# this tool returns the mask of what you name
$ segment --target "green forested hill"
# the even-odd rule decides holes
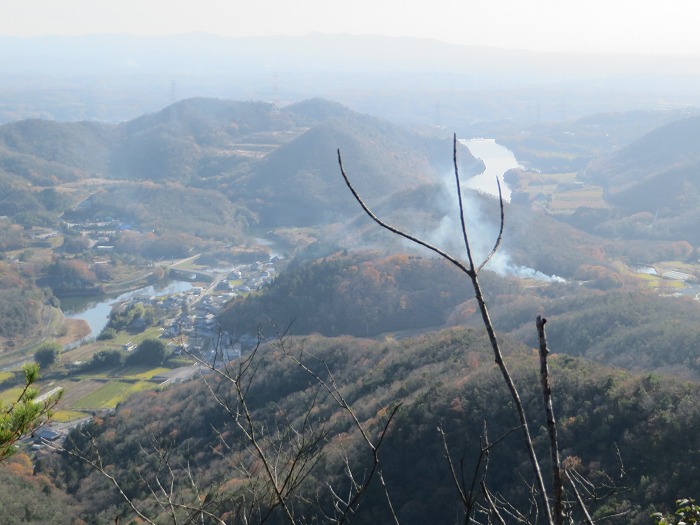
[[[240,102],[209,99],[188,99],[168,107],[157,113],[144,116],[120,125],[121,140],[113,147],[110,171],[111,176],[118,178],[179,181],[192,184],[200,177],[219,175],[222,167],[249,158],[257,158],[303,130],[292,114],[281,112],[279,108],[270,103],[258,102]]]
[[[550,321],[548,338],[553,352],[584,357],[591,360],[636,371],[654,371],[680,377],[700,377],[700,330],[695,321],[700,314],[700,303],[689,297],[664,297],[655,293],[621,290],[602,292],[594,290],[568,293],[556,298],[537,298],[538,312],[545,314]],[[535,297],[525,294],[520,297],[501,298],[492,309],[495,324],[499,330],[511,333],[532,346],[538,344],[532,326],[532,304]]]
[[[318,333],[329,336],[343,335],[372,336],[383,332],[431,327],[444,325],[452,309],[467,299],[467,284],[462,276],[444,261],[399,255],[389,257],[366,253],[332,256],[316,262],[297,265],[282,274],[260,295],[252,295],[234,302],[221,315],[222,327],[235,334],[254,333],[259,326],[269,333],[286,326],[293,319],[292,332],[299,334]]]
[[[0,262],[0,320],[0,337],[5,342],[3,350],[8,347],[23,346],[22,341],[30,336],[38,333],[44,329],[44,317],[42,313],[48,314],[48,310],[43,311],[42,306],[46,299],[41,291],[28,279],[15,268],[6,262]]]
[[[648,182],[650,178],[680,166],[692,164],[698,161],[700,141],[700,117],[692,116],[657,128],[589,167],[588,177],[606,186],[612,197],[638,184]],[[627,204],[631,207],[635,204],[631,202]]]
[[[611,239],[682,240],[698,246],[700,239],[696,225],[699,221],[700,183],[700,118],[695,108],[667,111],[641,111],[592,115],[573,121],[536,124],[525,130],[506,128],[493,133],[515,152],[518,159],[526,162],[533,171],[522,174],[523,180],[530,181],[543,193],[533,192],[528,198],[542,199],[543,205],[559,218],[584,230]],[[539,185],[538,169],[547,172],[551,183],[561,177],[574,176],[574,187],[558,181],[552,194],[553,186]],[[576,195],[582,199],[578,208],[570,212],[564,210]],[[585,199],[602,190],[602,202],[597,197],[586,203]]]
[[[91,208],[98,210],[104,216],[109,215],[116,216],[140,226],[141,230],[162,232],[173,231],[195,235],[200,237],[222,239],[227,242],[235,242],[246,225],[245,218],[248,214],[246,208],[233,204],[221,193],[213,190],[194,188],[178,183],[169,183],[158,185],[147,182],[130,182],[117,185],[108,185],[104,189],[94,193],[91,199]]]
[[[27,120],[0,126],[0,165],[7,171],[22,176],[26,176],[33,182],[40,183],[42,179],[58,182],[96,176],[103,176],[109,169],[110,151],[118,137],[115,127],[105,124],[87,122],[67,123],[39,120]]]
[[[235,195],[239,184],[247,201],[255,200],[252,208],[258,211],[265,225],[303,225],[338,221],[353,215],[357,208],[340,175],[336,151],[340,149],[345,160],[346,168],[352,175],[359,191],[371,198],[384,197],[397,191],[414,188],[435,178],[437,169],[429,163],[427,147],[420,138],[401,131],[397,128],[370,118],[353,115],[347,118],[329,120],[311,128],[299,137],[267,155],[259,165],[251,165],[249,171],[236,180],[230,191]],[[449,158],[451,151],[450,140],[444,140],[444,157]]]
[[[220,316],[221,327],[238,336],[255,333],[261,329],[268,336],[273,336],[293,321],[291,332],[297,334],[349,335],[362,337],[397,331],[421,331],[448,324],[481,323],[477,305],[465,276],[445,261],[406,255],[387,256],[377,252],[357,252],[346,255],[337,254],[315,261],[295,262],[260,293],[233,301]],[[497,331],[511,334],[532,347],[537,346],[534,318],[539,313],[552,320],[549,337],[552,350],[639,372],[659,372],[682,377],[700,377],[700,332],[695,321],[700,315],[700,303],[690,297],[665,297],[650,291],[624,286],[603,291],[587,287],[578,282],[566,283],[522,280],[515,277],[483,272],[482,281]]]
[[[485,422],[492,442],[518,426],[505,386],[493,365],[486,338],[477,331],[456,330],[399,341],[375,342],[350,338],[328,339],[317,336],[285,341],[286,348],[324,377],[327,365],[345,399],[354,407],[359,419],[375,438],[392,406],[402,403],[380,450],[380,466],[401,524],[453,523],[462,513],[437,428],[443,429],[457,465],[470,480]],[[597,483],[614,482],[618,489],[601,503],[591,506],[595,518],[624,511],[606,523],[645,524],[652,506],[672,502],[676,497],[699,492],[697,469],[699,451],[693,437],[700,420],[700,401],[696,387],[651,376],[637,377],[562,355],[550,361],[563,456],[581,474]],[[155,484],[155,475],[168,476],[154,450],[164,451],[174,472],[178,495],[186,495],[192,486],[185,472],[189,468],[201,487],[219,487],[207,495],[211,510],[234,521],[233,511],[249,492],[243,465],[250,465],[233,420],[212,396],[212,391],[228,402],[233,402],[231,384],[208,377],[158,393],[147,393],[122,404],[113,414],[98,418],[82,430],[94,437],[105,466],[123,485],[124,490],[153,516],[161,513],[149,499],[148,483]],[[295,501],[295,510],[311,520],[330,505],[328,482],[343,493],[343,457],[346,453],[357,477],[364,475],[370,456],[346,415],[310,377],[291,362],[274,344],[260,349],[246,389],[250,412],[267,453],[273,454],[262,435],[293,438],[286,428],[326,429],[330,432],[320,445],[325,452],[300,489],[311,498]],[[123,504],[109,482],[80,461],[66,456],[47,458],[39,468],[55,477],[79,503],[84,519],[106,524]],[[516,431],[491,451],[487,483],[514,504],[527,503],[529,495],[527,461]],[[505,339],[506,356],[523,396],[544,466],[547,455],[534,357],[529,349]],[[354,523],[383,523],[390,521],[381,485],[375,483],[361,505]],[[74,434],[77,445],[88,446],[85,435]],[[276,511],[269,522],[278,523],[283,517]],[[253,468],[254,477],[262,472]]]
[[[694,244],[700,242],[695,226],[700,218],[697,211],[700,200],[700,117],[694,116],[658,128],[612,154],[598,160],[588,167],[585,178],[605,187],[605,198],[621,211],[600,227],[602,231],[607,230],[627,237],[640,236],[642,228],[647,238],[683,239]]]
[[[246,208],[264,225],[306,225],[339,220],[347,216],[353,204],[342,184],[337,166],[336,149],[342,149],[360,187],[371,195],[383,197],[394,192],[416,187],[434,178],[451,157],[451,143],[447,137],[424,136],[400,128],[380,119],[358,114],[340,105],[319,99],[309,100],[282,108],[263,102],[241,102],[199,98],[181,101],[160,111],[117,125],[90,123],[64,123],[35,120],[0,125],[0,175],[4,184],[16,189],[25,201],[30,201],[41,188],[88,179],[91,185],[108,184],[114,187],[125,182],[175,183],[221,193],[238,206]],[[462,154],[465,165],[475,162],[466,149]],[[8,205],[4,211],[11,216],[18,212]],[[34,188],[23,186],[23,182],[32,184]]]

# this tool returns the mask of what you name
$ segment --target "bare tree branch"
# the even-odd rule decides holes
[[[462,271],[468,274],[473,273],[473,269],[466,267],[462,262],[440,249],[426,242],[384,222],[372,212],[370,208],[366,205],[360,196],[350,182],[344,170],[340,149],[337,150],[339,164],[341,172],[346,184],[357,201],[370,218],[382,227],[393,233],[405,238],[410,241],[422,246],[436,253],[456,266]]]
[[[385,495],[393,521],[395,525],[400,525],[397,515],[395,511],[389,494],[388,489],[381,471],[379,471],[378,476],[381,484],[384,490]]]
[[[569,480],[571,486],[574,492],[575,497],[581,510],[584,515],[586,523],[589,525],[594,525],[593,521],[589,513],[585,504],[582,499],[580,494],[576,487],[576,485],[570,476],[568,471],[565,471],[565,474]]]
[[[517,388],[504,361],[498,340],[495,333],[478,277],[478,271],[475,266],[467,233],[461,196],[461,187],[459,183],[456,140],[456,135],[453,135],[453,159],[455,176],[459,195],[460,219],[465,247],[469,261],[467,265],[440,249],[422,240],[386,223],[376,216],[364,202],[351,183],[343,167],[341,154],[338,149],[338,160],[341,174],[351,192],[367,215],[382,227],[421,246],[425,247],[452,263],[468,276],[472,284],[482,317],[491,345],[495,360],[513,400],[523,432],[523,437],[533,472],[535,477],[541,504],[548,523],[554,525],[546,488],[543,480],[539,463],[529,429],[523,405]],[[500,244],[500,232],[492,252],[487,258],[491,257]],[[500,206],[503,211],[503,200],[500,194]],[[503,213],[500,231],[503,232]]]
[[[134,503],[131,498],[127,496],[118,480],[113,476],[107,472],[102,462],[102,459],[94,438],[88,434],[90,438],[91,449],[94,453],[96,457],[92,460],[85,452],[68,449],[64,447],[52,446],[53,449],[77,458],[89,465],[107,479],[115,488],[121,497],[138,517],[147,523],[153,525],[157,524],[150,519],[139,510]]]
[[[501,515],[484,481],[482,481],[481,485],[483,493],[487,501],[490,512],[497,520],[500,525],[507,525],[505,521]]]

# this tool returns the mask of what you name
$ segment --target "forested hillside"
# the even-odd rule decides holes
[[[404,255],[384,256],[376,252],[356,252],[349,254],[338,254],[310,262],[299,262],[284,272],[261,293],[233,301],[220,316],[221,326],[233,334],[254,334],[260,329],[268,338],[287,329],[289,323],[293,334],[351,335],[357,337],[367,337],[389,332],[422,331],[450,324],[480,324],[480,313],[463,275],[443,260]],[[482,278],[496,328],[501,332],[512,334],[532,347],[538,346],[532,320],[539,313],[545,313],[551,321],[549,339],[553,351],[587,358],[595,361],[636,371],[656,371],[670,373],[683,377],[700,377],[700,334],[694,321],[700,314],[700,303],[690,298],[667,297],[619,283],[620,287],[606,292],[596,289],[618,274],[602,274],[587,287],[577,283],[530,281],[484,272]]]
[[[528,468],[518,433],[507,435],[516,424],[505,387],[493,367],[487,342],[480,332],[460,329],[399,341],[374,342],[349,338],[331,339],[316,336],[284,341],[285,347],[323,377],[328,366],[341,393],[374,437],[394,405],[402,403],[381,447],[380,465],[398,517],[404,524],[451,523],[462,513],[437,428],[445,430],[448,446],[467,479],[472,476],[485,420],[491,440],[505,439],[491,451],[487,479],[490,487],[516,505],[529,499]],[[595,518],[623,512],[606,523],[647,523],[652,506],[672,501],[680,491],[696,494],[700,488],[696,470],[698,450],[693,446],[694,429],[700,424],[699,398],[695,387],[650,375],[636,377],[562,354],[551,361],[564,461],[596,484],[615,484],[606,499],[591,506]],[[134,501],[152,517],[161,513],[149,496],[148,484],[169,479],[167,470],[158,469],[160,449],[174,470],[177,497],[188,498],[192,487],[183,469],[192,468],[195,481],[208,493],[209,510],[232,521],[261,471],[241,471],[247,457],[239,454],[242,435],[225,409],[213,397],[213,393],[233,404],[231,384],[210,376],[161,392],[139,396],[120,406],[114,414],[97,418],[87,427],[72,435],[77,447],[88,447],[87,435],[93,435],[104,465]],[[317,429],[330,432],[321,443],[323,454],[299,489],[311,499],[294,499],[296,510],[310,519],[330,510],[331,499],[324,486],[330,482],[338,492],[348,483],[342,472],[343,450],[358,475],[371,464],[371,457],[347,416],[313,380],[273,344],[263,347],[254,359],[255,370],[245,396],[261,438],[293,427],[309,438]],[[44,459],[38,469],[52,474],[80,504],[81,514],[104,524],[124,505],[108,480],[76,458],[65,456]],[[541,419],[534,357],[529,348],[505,339],[505,350],[536,430]],[[381,486],[375,483],[359,508],[355,523],[376,523],[391,520]],[[536,431],[537,448],[545,458],[543,429]],[[278,508],[271,518],[271,524],[283,520]]]
[[[60,212],[85,196],[77,182],[84,181],[89,186],[118,194],[112,204],[133,217],[143,219],[143,226],[148,227],[163,213],[163,207],[156,202],[155,208],[137,216],[119,193],[129,192],[134,183],[150,183],[149,188],[172,198],[178,188],[195,187],[220,193],[249,217],[248,222],[258,221],[264,225],[306,225],[337,221],[352,208],[337,173],[336,149],[341,148],[354,161],[359,184],[373,194],[385,195],[432,181],[450,160],[450,142],[446,135],[423,135],[405,130],[380,119],[358,114],[336,103],[315,99],[280,108],[268,102],[240,102],[198,98],[179,102],[160,111],[117,125],[89,123],[63,123],[34,120],[0,125],[0,182],[5,188],[0,197],[0,213],[13,217],[23,213],[44,217],[44,210]],[[41,201],[42,188],[67,183],[62,203]],[[477,165],[467,149],[460,152],[466,167]],[[207,204],[199,203],[185,213],[196,217]],[[163,216],[160,228],[177,228],[178,224]],[[102,212],[96,204],[82,211]],[[213,195],[214,210],[221,205]],[[239,233],[244,225],[236,225]]]
[[[337,254],[321,260],[292,267],[277,278],[263,294],[236,300],[221,314],[222,327],[232,333],[255,333],[258,326],[271,335],[293,321],[292,332],[298,334],[320,333],[327,336],[350,335],[359,337],[372,336],[385,332],[434,327],[444,325],[452,309],[467,299],[467,289],[463,277],[443,261],[404,255],[382,257],[375,253]]]
[[[23,499],[34,490],[43,494],[23,510],[36,522],[55,519],[34,507],[56,491],[56,510],[74,504],[65,521],[99,524],[136,519],[105,473],[112,474],[128,498],[156,523],[179,504],[202,505],[210,514],[199,522],[292,522],[269,487],[258,445],[287,478],[293,510],[308,523],[327,522],[339,494],[353,494],[347,472],[372,483],[352,514],[352,523],[390,523],[387,494],[402,525],[463,522],[464,511],[446,459],[445,446],[458,469],[456,479],[472,480],[483,438],[494,443],[485,480],[493,494],[523,509],[532,499],[531,474],[509,393],[494,365],[474,292],[455,266],[390,234],[362,213],[339,174],[338,148],[346,173],[378,216],[462,259],[466,257],[454,186],[451,137],[439,128],[414,131],[318,98],[289,105],[196,98],[118,125],[25,121],[0,126],[0,342],[10,368],[32,353],[26,337],[60,346],[85,336],[69,330],[55,298],[131,289],[149,318],[145,332],[113,322],[103,339],[70,349],[46,373],[42,391],[67,385],[76,407],[61,418],[92,417],[64,443],[79,456],[39,451],[31,475],[23,455],[7,466]],[[535,316],[546,315],[556,412],[565,468],[586,486],[595,522],[643,525],[654,507],[668,509],[676,498],[700,494],[696,430],[700,422],[699,251],[697,190],[697,118],[680,112],[598,115],[568,123],[534,125],[524,130],[512,123],[495,124],[532,163],[506,177],[514,186],[513,201],[503,203],[505,224],[498,252],[479,275],[493,322],[525,404],[539,457],[549,457],[537,375]],[[480,261],[498,239],[500,205],[492,196],[465,189],[463,203],[473,255]],[[457,141],[457,160],[462,183],[486,166]],[[168,274],[197,281],[158,298],[147,286]],[[158,368],[142,370],[131,352],[157,338]],[[16,398],[16,373],[4,372],[5,404]],[[76,403],[82,383],[91,385],[90,403]],[[131,312],[121,298],[114,311]],[[386,487],[372,474],[381,470]]]
[[[700,241],[695,226],[700,218],[697,205],[700,194],[698,173],[700,169],[699,142],[700,116],[688,116],[655,129],[613,152],[602,156],[591,162],[583,173],[581,179],[603,186],[605,200],[613,206],[611,210],[598,215],[595,228],[598,233],[614,237],[660,239],[674,240],[682,239],[696,246]]]

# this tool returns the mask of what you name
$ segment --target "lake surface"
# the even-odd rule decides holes
[[[149,286],[114,296],[83,297],[67,298],[61,300],[61,307],[67,318],[86,320],[91,330],[90,336],[95,337],[102,331],[107,324],[113,305],[126,300],[137,295],[162,296],[186,291],[192,288],[193,283],[185,281],[169,281],[163,285]]]
[[[504,201],[510,202],[511,190],[507,184],[503,181],[503,174],[510,169],[521,167],[518,163],[512,151],[505,147],[495,142],[495,139],[469,139],[471,140],[460,139],[460,143],[468,147],[473,156],[482,160],[486,167],[484,172],[471,178],[466,181],[466,187],[480,191],[491,195],[498,196],[498,187],[496,181],[496,177],[500,182]]]

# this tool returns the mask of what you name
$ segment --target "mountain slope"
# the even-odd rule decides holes
[[[328,120],[313,127],[296,139],[272,152],[257,166],[244,176],[243,195],[248,199],[262,199],[256,210],[269,220],[262,223],[272,225],[302,225],[341,220],[351,215],[357,208],[341,177],[338,164],[337,149],[341,150],[347,171],[359,191],[370,199],[382,197],[402,189],[415,188],[435,176],[435,170],[421,150],[418,140],[395,127],[370,118],[353,115],[348,118]],[[447,155],[449,143],[445,142]]]
[[[520,162],[526,162],[529,167],[550,172],[583,170],[592,161],[601,156],[608,155],[662,126],[697,114],[697,110],[691,108],[679,110],[643,110],[623,112],[611,112],[594,114],[571,121],[537,123],[526,128],[508,123],[494,126],[489,135],[498,137],[498,141],[506,145],[513,151]]]
[[[398,341],[375,341],[346,338],[328,339],[315,336],[288,342],[286,346],[324,377],[328,370],[370,435],[376,437],[392,406],[402,403],[380,450],[381,469],[401,524],[453,523],[462,513],[437,428],[444,430],[447,444],[466,478],[471,480],[485,420],[492,443],[502,437],[504,441],[491,449],[487,484],[515,504],[529,502],[529,468],[519,433],[512,432],[517,420],[508,399],[509,394],[493,365],[486,337],[480,332],[455,330]],[[698,492],[697,444],[693,445],[694,429],[700,422],[700,400],[694,387],[652,376],[636,377],[560,355],[550,361],[563,452],[577,472],[594,480],[618,480],[620,453],[627,474],[617,483],[628,488],[607,498],[602,508],[592,507],[595,517],[625,510],[625,514],[609,523],[648,523],[649,503],[670,502],[683,491]],[[103,462],[127,492],[152,516],[160,512],[148,497],[147,481],[153,484],[160,456],[152,448],[167,452],[168,464],[175,469],[176,494],[186,497],[190,484],[186,469],[202,484],[218,487],[206,495],[214,512],[232,518],[240,501],[249,495],[245,471],[236,467],[247,464],[236,426],[200,379],[162,392],[143,394],[119,406],[115,413],[94,420],[86,429],[92,438],[74,432],[75,444],[87,446],[93,438]],[[347,415],[274,345],[262,347],[255,359],[254,381],[245,383],[250,412],[259,432],[295,425],[297,429],[325,429],[330,432],[322,443],[324,455],[299,490],[313,497],[295,500],[295,511],[310,519],[328,510],[328,483],[338,492],[346,489],[344,457],[355,473],[366,472],[368,453]],[[109,520],[120,502],[110,483],[77,459],[65,456],[48,458],[38,470],[54,474],[81,503],[84,516],[101,523]],[[529,349],[504,339],[505,354],[534,422],[541,421],[536,360]],[[358,523],[390,523],[383,487],[373,484],[352,521]],[[538,455],[547,458],[544,425],[532,424]],[[231,400],[231,383],[209,380],[209,385],[222,399]],[[283,516],[274,511],[269,523],[279,523]]]
[[[667,181],[668,174],[688,169],[692,172],[700,163],[700,116],[695,116],[660,127],[598,162],[593,163],[587,170],[587,177],[606,188],[608,198],[613,202],[629,209],[649,209],[655,199],[658,206],[673,205],[667,192],[657,195]],[[694,187],[700,185],[700,178],[689,177]]]
[[[336,154],[338,147],[344,152],[349,171],[359,189],[371,198],[384,197],[397,191],[414,188],[435,178],[452,157],[450,140],[410,132],[382,120],[356,113],[338,104],[318,99],[309,100],[281,108],[267,102],[241,102],[199,98],[181,101],[162,110],[115,126],[91,123],[62,123],[33,120],[0,126],[0,174],[13,181],[25,180],[36,186],[52,186],[56,183],[86,179],[105,179],[161,183],[175,183],[223,193],[237,206],[248,208],[258,215],[262,225],[307,225],[345,219],[355,206],[340,177]],[[466,151],[461,154],[466,165],[474,164],[474,158]]]
[[[116,138],[115,128],[105,124],[82,122],[66,123],[38,120],[27,120],[0,126],[0,169],[25,178],[34,183],[48,185],[52,183],[83,178],[96,175],[103,176],[109,169],[110,150]]]

